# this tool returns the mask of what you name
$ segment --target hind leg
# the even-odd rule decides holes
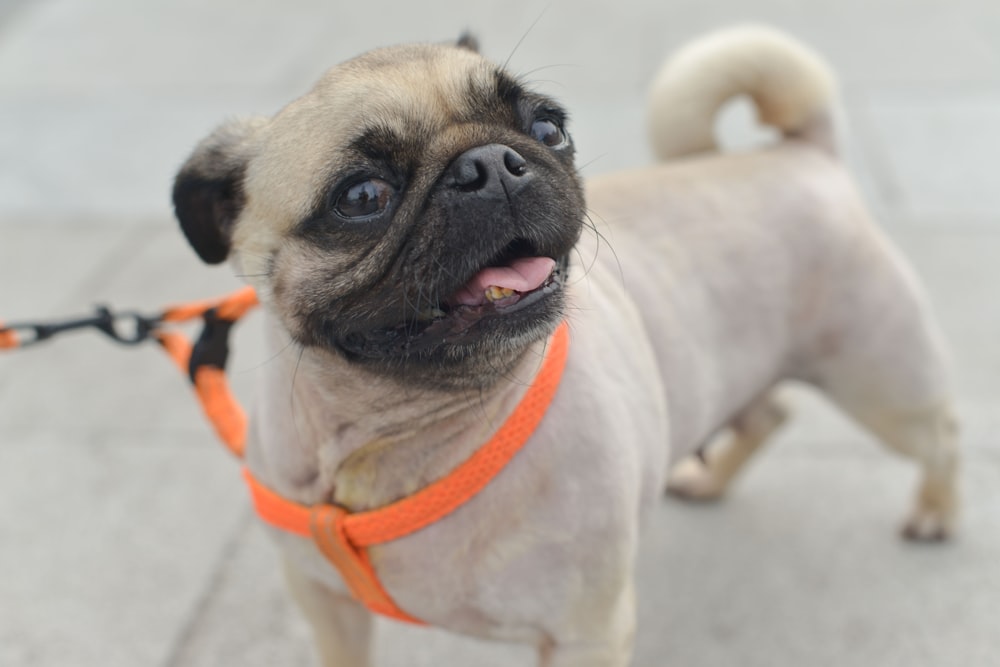
[[[923,475],[912,514],[904,526],[903,533],[906,538],[916,540],[944,540],[955,532],[959,506],[958,491],[958,480],[959,458],[957,436],[957,425],[949,407],[941,407],[909,421],[907,425],[895,430],[886,440],[891,442],[893,435],[898,439],[898,443],[892,443],[893,447],[917,459],[923,465]]]
[[[814,384],[845,411],[890,448],[916,461],[923,474],[912,511],[903,528],[904,537],[919,540],[942,540],[954,532],[958,511],[959,442],[952,406],[946,345],[917,278],[901,255],[877,228],[866,222],[858,228],[849,254],[837,256],[837,270],[817,301],[811,315],[801,317],[807,323],[799,360],[805,360],[800,378]]]
[[[883,270],[867,279],[859,270],[861,289],[856,292],[849,311],[841,311],[840,322],[828,330],[829,351],[814,367],[809,379],[838,405],[891,449],[916,461],[923,472],[913,510],[902,531],[905,537],[917,540],[942,540],[954,533],[958,510],[959,447],[956,421],[953,415],[944,342],[911,276],[890,264],[881,264]]]
[[[957,426],[949,403],[943,402],[907,410],[896,407],[868,403],[863,405],[835,395],[835,401],[890,448],[914,460],[920,465],[922,473],[913,508],[902,529],[903,537],[919,541],[934,541],[948,539],[955,531],[959,506],[958,489],[959,453]]]
[[[841,408],[891,449],[914,460],[921,467],[922,475],[912,512],[904,525],[903,534],[906,538],[924,541],[945,539],[954,533],[958,511],[958,485],[959,453],[958,430],[947,385],[940,339],[926,320],[916,320],[910,330],[881,326],[877,339],[869,339],[870,345],[851,346],[829,362],[814,383]],[[883,344],[887,330],[891,343]]]
[[[729,426],[729,437],[724,441],[707,448],[701,456],[692,456],[678,462],[669,475],[667,489],[671,494],[685,499],[702,501],[715,500],[723,495],[732,480],[757,450],[787,420],[787,410],[775,396],[773,391],[768,391],[737,415]]]

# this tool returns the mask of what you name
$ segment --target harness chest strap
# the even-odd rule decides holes
[[[392,541],[417,531],[445,517],[483,490],[526,443],[540,423],[558,388],[568,353],[568,326],[564,321],[550,339],[543,365],[519,404],[490,440],[447,475],[414,494],[378,509],[353,514],[333,504],[305,506],[286,499],[266,487],[244,467],[244,477],[249,487],[256,511],[264,522],[291,533],[312,538],[325,556],[338,570],[354,596],[372,611],[403,621],[423,624],[397,606],[381,585],[368,556],[367,547]]]

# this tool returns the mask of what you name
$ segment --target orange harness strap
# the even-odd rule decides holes
[[[244,473],[257,513],[263,521],[281,529],[305,537],[313,537],[321,551],[340,572],[355,597],[373,611],[401,620],[422,623],[400,609],[382,587],[368,558],[366,547],[395,540],[424,528],[451,513],[480,492],[506,465],[526,443],[541,421],[557,390],[568,354],[568,326],[563,322],[551,339],[545,360],[531,387],[505,422],[488,442],[446,476],[410,496],[378,509],[353,514],[332,504],[304,506],[285,499],[264,486],[245,468]]]
[[[180,332],[156,330],[152,334],[183,373],[189,375],[197,396],[205,414],[215,429],[218,436],[232,453],[242,458],[245,446],[247,418],[243,410],[229,389],[225,374],[225,364],[228,353],[227,339],[229,327],[259,302],[253,287],[245,287],[222,299],[168,307],[159,318],[162,323],[178,323],[202,317],[206,325],[197,343],[193,344]]]
[[[13,349],[19,346],[18,338],[15,331],[11,330],[4,330],[2,327],[2,322],[0,322],[0,349]]]

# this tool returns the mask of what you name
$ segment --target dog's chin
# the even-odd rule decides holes
[[[499,293],[472,303],[467,299],[451,298],[418,314],[412,319],[390,326],[379,325],[334,335],[328,342],[349,360],[379,374],[392,376],[408,384],[446,389],[483,388],[508,374],[531,345],[548,337],[564,317],[567,258],[557,259],[553,270],[539,286],[523,292]]]

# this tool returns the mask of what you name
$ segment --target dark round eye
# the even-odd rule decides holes
[[[334,207],[336,213],[345,218],[362,218],[375,215],[385,210],[389,203],[394,191],[391,185],[382,180],[374,178],[356,183],[345,190],[339,195]]]
[[[561,145],[567,140],[561,128],[556,122],[548,119],[535,120],[531,127],[530,133],[532,137],[547,146],[554,147]]]

